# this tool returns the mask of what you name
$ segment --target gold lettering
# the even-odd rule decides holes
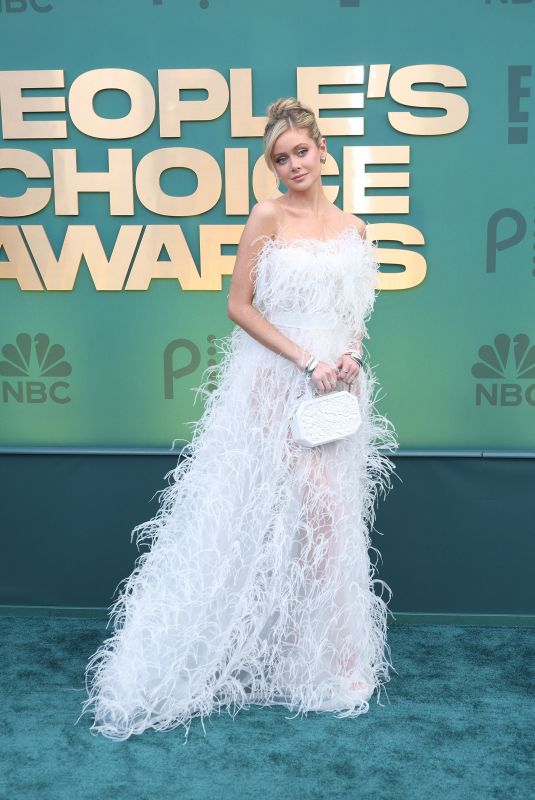
[[[43,291],[43,287],[40,281],[23,238],[17,226],[0,226],[0,252],[3,248],[8,260],[0,260],[0,279],[16,279],[22,291]]]
[[[23,194],[16,197],[0,197],[0,216],[7,217],[18,217],[30,215],[39,212],[46,206],[50,199],[52,189],[45,187],[34,187],[26,190]],[[28,178],[50,178],[51,174],[47,163],[37,154],[21,149],[6,148],[0,151],[0,169],[12,169],[21,171]]]
[[[22,229],[47,289],[55,291],[68,291],[73,289],[82,258],[85,259],[96,289],[100,291],[121,290],[123,286],[142,229],[142,225],[121,226],[110,259],[108,260],[95,225],[68,226],[59,258],[56,257],[42,225],[24,225]]]
[[[335,159],[328,153],[326,155],[326,161],[322,168],[322,176],[333,176],[331,175],[339,176],[339,168]],[[324,193],[328,200],[334,203],[338,197],[339,191],[339,186],[335,185],[324,185],[323,188]]]
[[[367,99],[384,98],[386,95],[391,65],[389,64],[373,64],[369,66],[368,77],[368,86],[366,94]]]
[[[372,213],[388,214],[399,213],[409,213],[409,199],[408,195],[390,196],[385,195],[365,196],[365,188],[396,188],[409,186],[410,172],[365,172],[366,164],[393,164],[410,163],[410,146],[353,146],[343,148],[343,171],[344,197],[343,206],[344,210],[355,214]]]
[[[230,69],[231,115],[231,137],[262,137],[267,120],[267,116],[253,116],[252,107],[252,68],[242,68],[238,69]]]
[[[160,136],[164,138],[174,137],[181,137],[181,122],[186,121],[193,121],[212,120],[222,116],[228,106],[229,98],[229,90],[225,79],[220,73],[213,69],[159,69],[158,74],[160,121]],[[208,96],[202,100],[180,100],[180,91],[188,89],[205,89]]]
[[[23,115],[31,113],[47,112],[45,113],[66,112],[66,102],[64,97],[55,96],[22,96],[23,89],[46,88],[64,88],[64,70],[14,70],[12,71],[0,71],[0,109],[3,135],[3,139],[46,139],[67,138],[67,129],[66,122],[62,120],[26,120]]]
[[[362,109],[364,105],[364,92],[338,93],[320,93],[319,88],[326,85],[362,85],[364,81],[364,66],[297,67],[297,95],[301,101],[310,106],[318,118],[318,124],[323,136],[364,135],[364,121],[362,116],[334,117],[320,117],[320,109]]]
[[[225,167],[224,165],[225,179],[225,211],[227,215],[248,215],[250,207],[249,184],[249,152],[247,148],[225,148],[224,153]]]
[[[55,210],[57,215],[79,215],[78,195],[83,192],[109,193],[110,215],[134,215],[134,205],[132,149],[108,149],[109,172],[77,172],[77,151],[73,149],[53,150],[55,194]]]
[[[376,255],[378,262],[382,265],[400,265],[404,267],[403,271],[389,272],[379,272],[377,289],[382,290],[399,290],[413,288],[418,285],[424,280],[427,270],[426,260],[421,254],[413,251],[399,249],[378,247]],[[425,243],[422,233],[416,228],[407,223],[369,223],[367,235],[369,240],[392,241],[410,245],[421,245]]]
[[[83,73],[73,81],[69,94],[69,110],[73,124],[86,135],[101,139],[124,139],[140,135],[150,127],[155,118],[156,102],[153,88],[147,78],[132,70],[120,68],[100,68]],[[95,113],[93,104],[95,95],[101,91],[111,89],[122,90],[129,96],[131,107],[127,115],[121,118],[103,118]]]
[[[202,290],[222,290],[222,275],[231,275],[233,271],[236,255],[221,255],[221,244],[238,244],[244,225],[236,225],[200,225],[200,254],[202,285]]]
[[[68,226],[59,257],[55,255],[44,228],[38,225],[0,226],[0,249],[4,249],[8,259],[0,262],[0,279],[16,279],[22,291],[38,290],[72,291],[83,259],[86,263],[97,291],[147,290],[153,278],[171,278],[177,280],[182,290],[220,291],[222,287],[222,275],[232,275],[236,255],[222,255],[221,246],[227,244],[238,245],[244,225],[199,225],[201,276],[197,270],[195,263],[180,227],[176,225],[149,225],[142,236],[142,225],[125,225],[120,227],[110,259],[106,255],[96,226]],[[408,250],[377,247],[377,260],[382,265],[404,266],[403,270],[392,272],[378,272],[378,290],[401,290],[415,287],[424,280],[427,270],[425,258],[419,253]],[[400,242],[407,245],[421,245],[425,243],[422,233],[411,225],[400,223],[377,223],[368,225],[368,237],[372,240]],[[124,285],[138,242],[139,248],[126,285]],[[164,247],[169,255],[170,261],[158,260]],[[39,272],[35,269],[31,256],[35,259]]]
[[[140,160],[136,173],[136,188],[139,199],[144,206],[155,213],[165,216],[194,216],[210,210],[219,200],[222,188],[222,177],[218,163],[210,154],[195,148],[185,147],[181,148],[164,148],[150,152]],[[173,168],[187,168],[195,173],[198,183],[197,189],[191,194],[183,196],[171,196],[163,192],[160,185],[161,174],[166,170]]]
[[[431,65],[410,66],[399,69],[391,77],[389,87],[392,98],[401,104],[418,108],[437,108],[446,110],[446,114],[438,116],[418,116],[408,112],[388,112],[388,119],[395,130],[406,134],[427,136],[448,134],[459,130],[466,124],[469,114],[469,107],[465,98],[455,94],[417,90],[412,89],[414,83],[435,83],[447,87],[467,87],[466,78],[460,70],[447,65]]]
[[[126,290],[147,290],[153,278],[171,278],[176,279],[183,290],[198,290],[203,288],[196,266],[183,233],[179,225],[147,225],[126,285]],[[158,260],[164,246],[170,258],[169,262]]]
[[[268,167],[263,156],[260,156],[253,166],[252,179],[253,192],[256,200],[270,199],[281,196],[282,192],[277,188],[275,177]]]

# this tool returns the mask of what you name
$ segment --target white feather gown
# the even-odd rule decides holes
[[[389,491],[394,465],[379,449],[398,447],[392,423],[375,409],[377,381],[367,361],[351,390],[358,396],[364,423],[355,436],[310,449],[293,442],[288,423],[299,400],[313,396],[313,385],[299,368],[236,326],[228,337],[217,340],[221,355],[218,365],[207,369],[197,390],[205,399],[204,414],[193,426],[190,455],[164,476],[173,478],[162,491],[156,517],[134,528],[137,545],[147,544],[109,611],[113,632],[89,659],[85,672],[86,697],[81,714],[93,712],[92,732],[120,740],[150,728],[161,731],[183,725],[186,739],[192,719],[226,708],[233,715],[250,704],[283,704],[296,715],[327,710],[342,718],[368,712],[370,696],[391,678],[386,616],[392,592],[370,561],[371,539],[377,494]],[[331,240],[299,239],[290,243],[266,237],[256,263],[254,306],[285,334],[324,361],[334,364],[360,330],[367,339],[366,323],[374,306],[377,277],[376,246],[351,227]]]

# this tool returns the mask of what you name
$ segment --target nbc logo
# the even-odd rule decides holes
[[[16,343],[4,344],[1,353],[4,359],[0,361],[1,395],[3,403],[13,402],[20,403],[44,403],[49,399],[56,403],[64,404],[70,402],[71,398],[65,394],[70,385],[65,381],[55,379],[69,376],[72,370],[70,363],[64,360],[65,350],[61,344],[50,344],[49,336],[43,333],[36,334],[33,338],[27,333],[20,333],[16,338]]]
[[[493,345],[486,344],[479,348],[478,353],[480,360],[473,365],[471,371],[474,377],[486,383],[476,383],[476,405],[481,406],[483,402],[493,406],[518,406],[524,401],[535,407],[535,345],[530,345],[529,337],[522,332],[512,338],[506,334],[500,333],[495,337]],[[534,381],[526,385],[525,381]]]

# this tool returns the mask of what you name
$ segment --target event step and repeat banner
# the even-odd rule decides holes
[[[392,420],[403,449],[535,450],[535,86],[534,61],[535,0],[323,0],[275,0],[260,6],[240,0],[115,0],[110,4],[78,0],[0,0],[0,446],[165,447],[191,439],[191,424],[202,415],[202,398],[194,393],[206,369],[219,359],[218,340],[232,332],[226,305],[237,244],[252,205],[279,193],[261,155],[267,104],[282,96],[297,96],[316,110],[328,150],[323,187],[330,200],[369,223],[369,236],[378,242],[381,276],[367,347],[381,386],[378,408]]]

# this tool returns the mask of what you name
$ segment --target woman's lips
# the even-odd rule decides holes
[[[293,179],[294,181],[298,181],[305,177],[305,174],[300,174],[302,175],[295,176]]]

